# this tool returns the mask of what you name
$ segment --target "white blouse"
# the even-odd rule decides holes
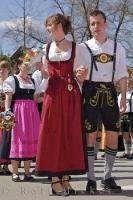
[[[38,85],[40,85],[42,81],[43,77],[42,76],[41,71],[37,70],[32,74],[32,77]]]
[[[82,66],[85,66],[83,67],[87,68],[87,66],[88,58],[87,60],[84,56],[84,48],[86,51],[86,47],[82,47],[81,45],[77,44],[76,43],[76,48],[75,55],[73,71]],[[72,51],[72,49],[70,49],[67,51],[62,51],[59,53],[53,51],[54,46],[54,42],[52,42],[49,51],[49,59],[52,61],[65,61],[70,59]],[[40,85],[39,88],[39,92],[45,92],[48,86],[48,79],[43,79],[43,80]],[[43,47],[43,56],[42,61],[45,69],[46,68],[48,67],[48,63],[46,57],[46,43]]]
[[[32,74],[32,77],[37,84],[38,86],[38,93],[45,92],[47,88],[48,84],[48,79],[44,79],[42,76],[41,71],[37,70]]]
[[[9,76],[3,83],[3,90],[6,94],[6,92],[10,92],[14,94],[15,92],[15,80],[13,76]],[[25,83],[20,80],[22,79],[18,79],[20,88],[25,89],[35,89],[35,93],[38,93],[38,86],[36,82],[35,81],[35,86],[31,80],[30,83]],[[18,75],[14,75],[17,77],[18,77]]]
[[[86,48],[85,47],[81,47],[81,45],[77,44],[76,45],[76,49],[75,53],[74,66],[73,70],[75,70],[83,65],[86,69],[88,65],[87,62],[88,64],[88,58],[87,60],[84,56],[84,48],[86,51]],[[72,49],[67,50],[69,51],[54,52],[53,50],[54,46],[54,42],[52,42],[49,51],[49,60],[54,61],[65,61],[70,59],[72,51]],[[46,50],[46,45],[44,45],[43,48],[44,55],[42,59],[43,63],[45,68],[47,68]]]
[[[92,81],[101,82],[109,82],[112,80],[113,62],[109,62],[105,63],[96,62],[96,66],[97,65],[98,70],[97,72],[93,66]],[[126,76],[127,78],[128,76],[127,68],[126,64],[125,51],[121,44],[117,43],[116,58],[115,70],[114,80],[115,82]],[[114,41],[110,39],[108,39],[102,44],[97,41],[93,38],[85,42],[87,43],[87,44],[91,49],[93,53],[93,55],[101,54],[102,53],[106,53],[112,55],[113,55],[114,47]],[[84,57],[87,58],[88,62],[88,69],[90,72],[91,62],[91,56],[87,48],[85,49],[87,50],[83,50],[84,52]],[[85,45],[83,42],[80,46],[85,47]],[[89,72],[88,75],[87,79],[89,79]]]

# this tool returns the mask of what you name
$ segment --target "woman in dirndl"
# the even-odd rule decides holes
[[[35,91],[37,90],[37,86],[33,79],[28,75],[30,73],[31,67],[29,63],[19,58],[18,63],[19,74],[13,76],[9,76],[4,82],[3,88],[4,90],[6,99],[5,100],[5,110],[7,111],[11,109],[14,114],[16,118],[16,122],[14,127],[12,128],[11,135],[11,143],[10,156],[12,167],[12,181],[19,182],[21,181],[18,170],[19,161],[24,161],[24,181],[34,181],[34,178],[31,176],[30,171],[30,166],[31,160],[35,159],[37,150],[37,146],[39,130],[40,120],[39,114],[34,97]]]
[[[6,131],[2,129],[0,129],[0,175],[11,175],[11,173],[8,167],[8,166],[10,163],[9,155],[10,149],[10,138],[11,140],[10,135],[11,135],[9,131]],[[4,60],[0,62],[0,112],[4,112],[5,110],[5,106],[4,108],[5,104],[4,102],[5,100],[5,95],[3,91],[3,83],[4,81],[8,76],[10,72],[10,65],[8,61]]]
[[[83,131],[82,124],[81,97],[79,86],[74,76],[74,71],[78,72],[77,73],[77,77],[81,69],[84,61],[80,47],[76,44],[66,39],[65,35],[71,30],[71,24],[68,17],[61,14],[54,14],[56,15],[49,16],[46,21],[46,27],[49,33],[53,38],[53,42],[46,45],[45,54],[43,58],[44,70],[42,68],[42,73],[44,72],[45,76],[48,75],[48,79],[47,80],[48,84],[44,93],[43,106],[41,122],[36,163],[36,175],[45,176],[52,176],[52,181],[51,185],[53,195],[65,196],[73,194],[76,192],[72,187],[69,182],[69,175],[78,175],[86,173],[87,169],[86,163],[85,140],[85,135]]]

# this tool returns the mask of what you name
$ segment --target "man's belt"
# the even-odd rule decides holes
[[[95,61],[98,62],[104,63],[111,62],[113,61],[114,57],[115,56],[107,54],[105,53],[101,53],[103,54],[98,54],[94,56]]]

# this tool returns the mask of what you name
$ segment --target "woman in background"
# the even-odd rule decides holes
[[[19,161],[24,161],[24,168],[25,172],[23,181],[34,181],[34,178],[31,176],[30,171],[30,166],[31,160],[35,159],[36,155],[37,146],[39,129],[40,121],[39,113],[34,98],[35,91],[37,90],[37,86],[28,74],[29,74],[31,68],[28,62],[26,62],[20,59],[18,62],[18,67],[19,71],[18,75],[10,76],[5,80],[4,85],[4,90],[6,99],[5,100],[5,109],[6,111],[11,109],[14,114],[16,118],[16,122],[14,127],[12,128],[11,135],[11,145],[10,156],[12,167],[12,181],[18,182],[22,180],[20,179],[19,175],[18,168]]]
[[[10,164],[9,156],[10,146],[10,138],[11,134],[7,131],[4,131],[0,129],[0,175],[11,175],[11,173],[9,169],[8,168],[8,164]],[[8,76],[10,72],[10,65],[8,61],[3,60],[3,61],[0,62],[0,112],[4,112],[5,110],[5,102],[4,104],[5,99],[5,95],[3,91],[3,83],[4,81]]]

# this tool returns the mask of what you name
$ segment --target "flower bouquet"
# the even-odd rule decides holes
[[[2,112],[0,114],[0,129],[2,129],[8,131],[11,129],[12,129],[12,128],[15,124],[15,116],[9,109],[8,111]]]
[[[5,99],[5,94],[2,92],[0,92],[0,102],[3,102]]]
[[[4,107],[5,95],[4,93],[0,91],[0,112],[3,112],[4,111]]]
[[[35,57],[39,54],[38,53],[37,49],[33,48],[34,49],[29,49],[25,51],[25,55],[24,55],[23,59],[25,62],[29,62]]]

